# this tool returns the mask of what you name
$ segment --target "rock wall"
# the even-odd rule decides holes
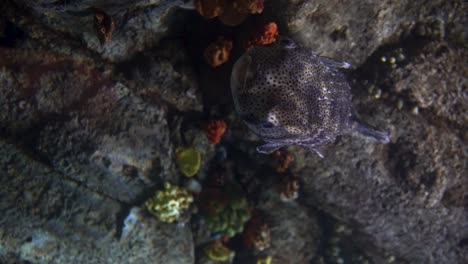
[[[161,222],[146,211],[143,202],[161,188],[164,181],[187,186],[190,181],[177,169],[175,152],[179,146],[194,145],[201,153],[201,167],[195,179],[202,183],[215,176],[240,185],[252,208],[261,211],[271,231],[271,247],[261,253],[241,245],[241,235],[234,238],[227,244],[237,252],[231,263],[254,263],[256,257],[270,255],[275,263],[464,263],[468,262],[467,132],[467,10],[465,1],[302,1],[268,0],[263,13],[249,17],[240,26],[228,27],[215,19],[206,20],[187,7],[187,1],[144,0],[136,1],[54,1],[7,1],[0,6],[0,206],[0,263],[213,263],[205,255],[203,247],[213,239],[196,207],[192,208],[192,217],[173,224]],[[281,35],[285,35],[325,56],[347,60],[354,66],[346,73],[352,87],[355,108],[368,123],[388,129],[392,141],[386,145],[368,141],[356,135],[341,137],[335,142],[322,148],[324,160],[300,147],[287,148],[293,160],[286,172],[275,171],[271,157],[254,152],[260,142],[235,115],[230,94],[229,79],[232,64],[243,51],[239,45],[241,36],[261,21],[276,21]],[[235,46],[228,62],[214,70],[203,59],[203,49],[220,35],[233,37]],[[94,27],[96,10],[102,10],[115,21],[111,42],[101,44]],[[228,130],[217,146],[206,138],[203,124],[210,119],[224,119]],[[287,174],[300,178],[299,199],[284,203],[278,192]]]

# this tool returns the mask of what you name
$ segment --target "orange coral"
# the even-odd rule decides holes
[[[257,45],[267,45],[272,43],[275,42],[278,35],[278,29],[277,24],[273,22],[269,22],[261,27],[256,33],[254,33],[252,37],[244,43],[244,48],[246,48],[247,49]]]
[[[194,5],[198,13],[202,16],[206,18],[214,18],[221,15],[224,11],[226,4],[226,0],[194,0]]]
[[[273,154],[273,166],[275,170],[279,173],[281,173],[285,172],[288,168],[293,158],[291,155],[291,154],[284,150],[276,150]]]
[[[206,131],[209,141],[213,143],[214,144],[218,144],[220,141],[222,136],[225,132],[227,127],[226,122],[223,120],[213,120],[209,121],[206,127]]]
[[[205,49],[204,56],[207,63],[213,67],[217,67],[225,63],[229,58],[230,53],[233,46],[233,44],[232,40],[227,39],[223,37],[219,37],[216,41],[212,43]]]
[[[237,12],[241,14],[257,14],[262,12],[264,7],[264,0],[236,0],[232,3]]]

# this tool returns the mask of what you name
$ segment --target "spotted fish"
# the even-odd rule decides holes
[[[319,56],[310,50],[297,45],[291,40],[286,38],[269,46],[260,46],[252,48],[239,58],[233,68],[231,78],[231,89],[236,110],[248,127],[267,143],[257,147],[257,151],[263,153],[270,153],[284,146],[297,145],[308,147],[322,157],[317,147],[333,141],[337,136],[357,131],[373,139],[387,144],[390,139],[388,133],[378,130],[359,121],[353,109],[351,90],[349,85],[340,69],[351,67],[348,63]]]

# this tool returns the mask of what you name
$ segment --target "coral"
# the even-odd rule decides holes
[[[236,11],[241,14],[258,14],[262,12],[264,7],[264,0],[235,0],[234,2],[233,0],[233,5]]]
[[[164,190],[157,191],[154,196],[146,201],[145,205],[149,212],[155,216],[161,221],[171,223],[180,218],[185,209],[189,208],[189,207],[193,200],[193,198],[187,190],[180,187],[171,185],[169,182],[166,182],[164,186]]]
[[[113,31],[115,30],[115,22],[113,18],[102,10],[97,8],[92,8],[91,11],[95,12],[94,19],[94,29],[97,36],[101,44],[105,44],[110,42],[112,38]]]
[[[227,127],[226,122],[223,120],[213,120],[209,121],[206,127],[206,131],[209,141],[213,143],[214,144],[218,144],[220,141],[222,136],[225,132]]]
[[[244,48],[247,49],[257,45],[267,45],[275,42],[277,37],[278,37],[278,29],[277,24],[273,22],[270,22],[263,25],[256,30],[248,40],[244,42]]]
[[[194,5],[198,13],[202,16],[209,19],[214,18],[221,15],[224,11],[226,4],[226,0],[194,0]]]
[[[273,157],[273,166],[275,170],[279,173],[281,173],[285,172],[288,168],[290,163],[293,159],[290,153],[284,150],[278,150],[274,152]]]
[[[256,261],[256,264],[272,264],[272,257],[270,256],[264,256],[262,257],[258,257]]]
[[[234,5],[235,5],[235,1],[229,1],[223,13],[219,18],[220,21],[224,24],[230,26],[236,26],[242,23],[249,15],[248,13],[242,13],[238,12]]]
[[[289,175],[285,177],[284,176],[280,189],[280,199],[285,202],[291,201],[297,199],[299,195],[299,190],[300,186],[298,177],[293,176]]]
[[[224,262],[228,261],[234,257],[235,253],[235,252],[224,246],[222,242],[218,240],[211,242],[204,248],[205,253],[211,260],[216,261]]]
[[[183,174],[188,177],[192,177],[193,176],[199,171],[201,162],[201,155],[200,153],[196,148],[192,147],[179,147],[176,151],[176,162],[180,169]]]
[[[264,0],[228,0],[230,1],[222,0],[195,0],[194,3],[195,8],[200,15],[204,17],[209,19],[219,17],[221,22],[225,24],[230,26],[234,26],[238,25],[244,21],[249,14],[257,14],[262,12],[264,7],[263,4]]]
[[[254,248],[259,251],[263,251],[271,246],[271,239],[269,226],[262,220],[258,213],[253,213],[252,217],[246,225],[243,235],[244,244],[249,248]]]
[[[223,64],[227,61],[228,61],[231,50],[232,50],[233,44],[232,40],[223,37],[219,37],[215,42],[213,42],[205,49],[204,56],[205,59],[208,64],[213,67],[217,67]]]
[[[200,196],[200,208],[203,212],[206,218],[206,222],[209,229],[215,234],[230,237],[242,232],[245,224],[250,219],[250,214],[247,200],[240,193],[235,186],[231,185],[226,185],[223,189],[217,188],[209,188],[203,190]]]

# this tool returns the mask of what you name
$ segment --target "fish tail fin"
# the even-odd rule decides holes
[[[390,142],[390,137],[389,133],[383,130],[377,128],[373,126],[367,124],[363,122],[356,117],[356,113],[355,112],[352,119],[354,123],[353,126],[353,130],[357,131],[358,132],[362,135],[370,139],[386,144]]]
[[[378,129],[369,125],[361,123],[357,123],[355,130],[359,132],[361,134],[369,138],[382,143],[386,144],[390,142],[390,136],[388,132],[381,130]]]

